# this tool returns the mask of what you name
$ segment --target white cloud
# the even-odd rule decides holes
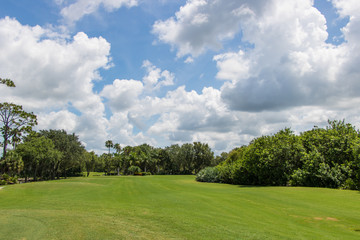
[[[54,112],[48,113],[50,114],[42,113],[38,114],[37,118],[38,118],[39,125],[36,127],[41,130],[44,129],[63,129],[68,132],[70,133],[74,132],[77,126],[78,118],[80,118],[76,115],[68,111],[64,110],[56,112]]]
[[[110,12],[120,8],[123,6],[129,7],[137,6],[138,2],[137,0],[76,0],[75,2],[70,5],[65,7],[61,10],[61,14],[67,22],[72,23],[77,21],[80,20],[83,16],[87,15],[92,14],[97,11],[100,7],[100,6],[104,7],[106,11]],[[63,4],[63,0],[57,3],[59,4]]]
[[[1,101],[11,101],[24,106],[25,110],[32,111],[39,116],[39,128],[62,128],[75,132],[81,136],[83,141],[88,143],[106,134],[104,112],[105,108],[99,95],[93,92],[93,81],[100,79],[98,72],[99,68],[109,68],[109,59],[110,45],[104,38],[90,38],[84,33],[77,33],[72,39],[65,39],[60,37],[54,38],[56,34],[50,30],[37,26],[33,27],[21,25],[16,19],[5,18],[0,20],[0,71],[3,77],[12,79],[17,87],[13,89],[0,88]],[[69,112],[68,108],[73,108],[80,116]],[[88,144],[90,148],[95,148],[95,145]]]
[[[187,63],[193,63],[194,61],[194,59],[193,58],[189,56],[189,58],[188,56],[184,62]]]
[[[315,125],[325,126],[327,119],[346,119],[351,122],[358,122],[359,111],[354,109],[359,98],[360,60],[359,42],[360,36],[359,1],[332,0],[342,17],[349,17],[349,22],[342,30],[346,41],[337,46],[326,43],[328,36],[325,17],[313,6],[313,1],[309,0],[283,1],[279,0],[263,1],[221,1],[211,0],[207,1],[193,0],[186,3],[173,17],[163,21],[157,21],[153,26],[153,31],[160,41],[171,45],[179,58],[188,55],[189,60],[210,49],[219,50],[225,38],[232,38],[241,31],[241,39],[234,39],[240,43],[249,43],[250,47],[218,54],[213,58],[218,68],[217,78],[225,81],[214,99],[223,106],[223,111],[212,112],[205,108],[202,101],[208,99],[204,93],[187,92],[180,88],[168,94],[161,102],[181,102],[175,110],[162,115],[149,131],[167,134],[171,140],[206,139],[218,146],[232,145],[236,140],[243,141],[264,134],[271,134],[286,126],[291,127],[298,132],[310,129]],[[226,133],[233,133],[234,142],[225,143],[226,136],[222,136],[222,130]],[[233,121],[227,122],[220,122],[225,119]],[[193,104],[187,104],[191,98]]]
[[[358,50],[358,41],[350,40],[356,31],[351,30],[345,35],[345,39],[350,41],[345,42],[338,47],[325,42],[327,38],[326,21],[319,11],[312,6],[312,1],[284,1],[275,0],[262,12],[251,10],[255,14],[245,20],[241,27],[243,34],[243,40],[255,45],[253,49],[241,50],[237,52],[231,52],[220,54],[214,57],[219,71],[216,78],[231,81],[225,83],[222,88],[222,97],[233,110],[249,111],[279,110],[298,106],[315,105],[331,105],[340,98],[357,96],[358,87],[357,80],[359,76],[359,69],[354,67],[360,64]],[[349,24],[344,28],[344,32],[357,22],[350,19]],[[354,38],[359,39],[360,35]]]
[[[182,57],[189,54],[196,57],[208,49],[214,49],[219,50],[222,46],[223,39],[232,39],[236,33],[240,32],[240,25],[245,14],[247,17],[249,7],[254,6],[260,11],[268,5],[266,0],[256,1],[247,1],[229,0],[225,1],[211,0],[190,0],[176,12],[175,16],[164,21],[160,20],[155,22],[153,26],[153,32],[161,42],[167,43],[177,50],[177,56]]]
[[[163,86],[170,86],[174,84],[173,79],[174,81],[174,74],[166,70],[163,71],[155,66],[149,61],[145,60],[143,63],[142,67],[146,69],[147,75],[143,77],[143,81],[146,89],[150,91],[156,90],[162,87]]]
[[[123,80],[115,79],[112,85],[106,85],[100,94],[102,96],[108,99],[110,108],[115,112],[121,111],[132,107],[137,103],[139,95],[143,92],[144,86],[140,81],[132,80]]]

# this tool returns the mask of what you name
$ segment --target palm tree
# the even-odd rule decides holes
[[[115,152],[119,154],[121,151],[121,147],[119,143],[115,143],[117,144],[114,144],[114,149],[117,151]]]
[[[110,153],[111,148],[115,147],[114,146],[113,142],[111,141],[113,140],[108,140],[105,142],[105,146],[109,149],[109,155]]]

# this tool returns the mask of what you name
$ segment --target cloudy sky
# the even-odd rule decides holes
[[[208,143],[217,154],[245,144],[255,137],[276,132],[285,127],[291,127],[296,133],[311,129],[314,125],[325,126],[328,119],[343,119],[359,128],[360,113],[360,0],[138,0],[0,0],[0,77],[13,79],[17,86],[14,90],[0,85],[0,100],[22,104],[27,111],[33,111],[38,117],[38,129],[64,129],[70,133],[75,132],[85,144],[88,150],[105,151],[104,142],[109,139],[124,146],[148,143],[154,146],[164,147],[176,143],[199,141]]]

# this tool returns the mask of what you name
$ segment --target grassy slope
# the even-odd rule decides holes
[[[347,191],[328,189],[272,187],[243,187],[219,184],[196,183],[193,176],[167,176],[121,177],[105,177],[76,178],[65,180],[7,186],[0,191],[0,239],[360,239],[360,193],[355,191]]]

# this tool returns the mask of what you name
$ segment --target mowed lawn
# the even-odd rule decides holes
[[[87,178],[73,178],[65,180],[34,183],[6,186],[0,190],[0,239],[117,239],[360,239],[360,193],[356,191],[312,188],[270,187],[249,187],[195,182],[194,176],[174,176],[116,177],[95,176]]]

